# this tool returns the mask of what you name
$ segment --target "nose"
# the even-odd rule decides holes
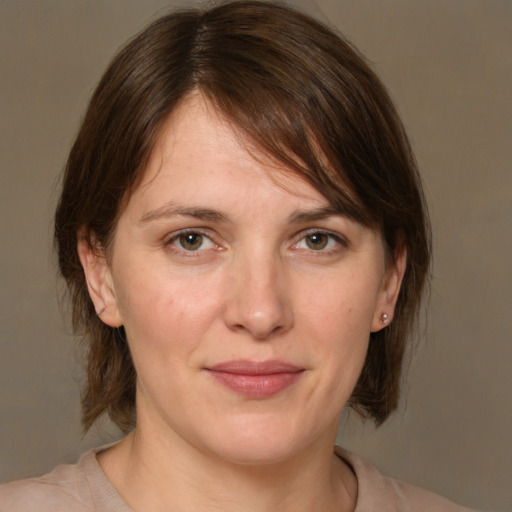
[[[249,333],[253,339],[265,340],[277,334],[288,331],[293,324],[293,306],[291,292],[285,270],[277,256],[255,256],[241,259],[234,266],[230,276],[224,311],[224,320],[229,329]]]

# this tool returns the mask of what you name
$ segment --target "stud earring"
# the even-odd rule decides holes
[[[389,320],[389,317],[387,313],[382,313],[381,317],[380,318],[380,323],[383,324],[387,324]]]

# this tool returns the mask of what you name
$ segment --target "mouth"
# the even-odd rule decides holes
[[[261,399],[268,398],[277,394],[296,383],[304,373],[304,369],[284,362],[271,360],[259,362],[244,360],[235,360],[222,363],[206,368],[210,375],[218,382],[234,392],[247,398],[256,399]]]

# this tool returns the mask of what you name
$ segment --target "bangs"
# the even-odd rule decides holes
[[[268,158],[281,170],[290,170],[302,177],[323,195],[337,212],[365,226],[372,226],[378,223],[378,219],[363,203],[355,191],[350,178],[336,159],[328,156],[333,154],[329,147],[325,148],[313,130],[295,104],[283,109],[286,98],[281,101],[272,101],[267,94],[263,108],[256,112],[251,107],[254,103],[249,96],[245,97],[243,103],[238,101],[231,94],[217,91],[215,96],[209,91],[202,91],[208,99],[222,114],[254,149],[248,148],[255,159]]]
[[[195,87],[253,144],[266,155],[301,175],[321,193],[338,212],[365,226],[373,226],[382,224],[382,205],[379,199],[382,189],[382,169],[387,163],[375,161],[380,156],[386,158],[381,149],[390,143],[382,140],[382,130],[375,124],[375,108],[379,108],[380,98],[375,98],[375,91],[387,97],[385,91],[379,91],[380,83],[351,46],[320,23],[295,12],[296,18],[276,16],[274,5],[272,14],[261,8],[253,13],[245,7],[243,15],[244,19],[235,26],[225,23],[222,6],[199,22],[195,43],[190,58],[194,65],[193,82]]]

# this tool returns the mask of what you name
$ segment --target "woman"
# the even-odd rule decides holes
[[[430,246],[429,226],[420,182],[406,135],[383,86],[349,44],[317,22],[284,6],[258,2],[232,2],[205,11],[183,10],[159,19],[134,39],[114,58],[95,92],[68,161],[54,228],[60,269],[70,288],[76,331],[85,333],[89,346],[88,373],[83,398],[83,423],[86,430],[105,412],[128,434],[120,443],[85,454],[76,466],[61,466],[45,477],[9,484],[0,489],[0,510],[170,510],[347,511],[464,510],[443,498],[384,477],[358,457],[334,446],[339,414],[347,404],[380,425],[397,406],[402,356],[416,317],[429,266]]]

